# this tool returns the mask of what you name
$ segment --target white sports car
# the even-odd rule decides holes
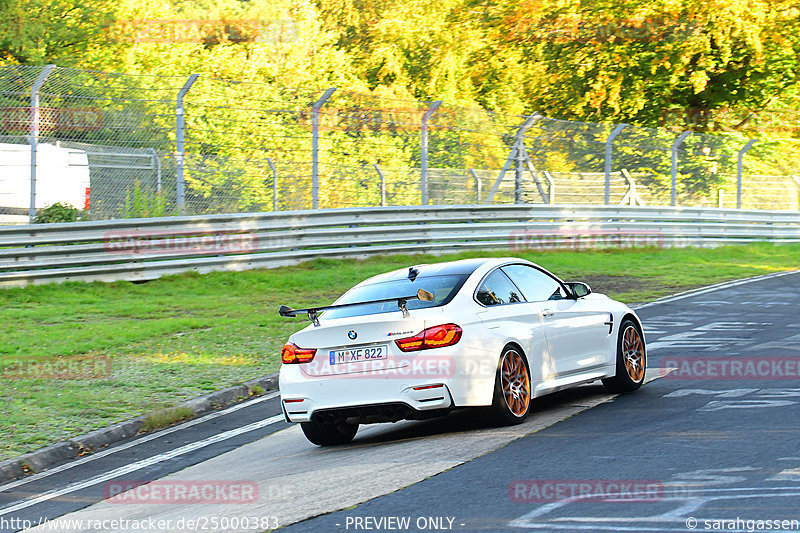
[[[566,283],[536,264],[517,258],[483,258],[416,266],[375,276],[356,285],[332,305],[297,310],[281,305],[280,314],[288,318],[306,313],[312,324],[291,336],[283,349],[279,382],[285,420],[300,423],[308,440],[320,446],[351,442],[360,424],[442,416],[454,408],[491,406],[499,423],[519,423],[528,415],[532,398],[599,379],[610,392],[636,391],[644,381],[646,353],[642,324],[634,311],[625,305],[594,292],[584,283]]]

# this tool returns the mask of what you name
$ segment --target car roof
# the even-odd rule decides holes
[[[418,277],[438,276],[447,275],[470,275],[481,266],[489,264],[502,264],[510,261],[523,262],[528,262],[515,258],[472,258],[460,260],[440,263],[412,265],[406,268],[400,269],[386,273],[377,275],[362,282],[361,284],[370,284],[407,278],[411,267],[419,270]]]

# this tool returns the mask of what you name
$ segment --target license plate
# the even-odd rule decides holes
[[[359,348],[354,348],[339,350],[331,350],[329,353],[329,359],[330,365],[343,364],[361,362],[376,360],[387,359],[388,355],[388,345],[376,345]]]

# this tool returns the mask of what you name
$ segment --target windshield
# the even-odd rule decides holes
[[[419,277],[414,281],[407,279],[389,281],[359,286],[352,289],[337,301],[335,305],[375,300],[413,296],[421,288],[433,293],[433,300],[429,302],[414,299],[407,302],[408,310],[434,307],[444,305],[452,299],[466,280],[469,275],[445,275],[439,276]],[[396,300],[387,302],[362,305],[326,311],[323,316],[329,319],[390,312],[399,310]]]

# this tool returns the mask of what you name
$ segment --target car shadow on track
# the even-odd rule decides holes
[[[444,417],[420,421],[402,421],[395,423],[372,424],[362,426],[355,438],[347,447],[354,447],[360,445],[369,445],[455,433],[477,431],[501,427],[494,418],[490,408],[464,408],[454,410]],[[589,400],[609,395],[600,383],[596,382],[558,392],[534,399],[526,422],[554,409],[576,404],[582,404]]]

